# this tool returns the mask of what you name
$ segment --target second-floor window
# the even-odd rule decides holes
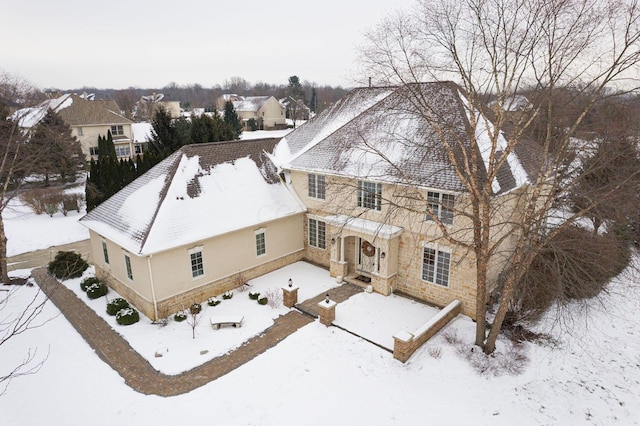
[[[453,224],[455,199],[454,195],[430,191],[427,191],[427,198],[428,208],[425,216],[425,220],[435,220],[435,218],[439,219],[442,223],[450,225]]]
[[[449,287],[449,277],[451,257],[451,253],[433,248],[425,247],[423,250],[422,280],[426,281],[445,287]]]
[[[111,132],[113,136],[120,135],[124,135],[123,126],[121,125],[112,125],[111,128]]]
[[[314,198],[321,199],[325,199],[326,194],[325,189],[326,188],[325,183],[325,175],[308,174],[308,196]]]
[[[94,156],[98,156],[99,152],[99,148],[97,147],[89,147],[89,151],[90,155]]]
[[[372,209],[380,211],[381,207],[382,184],[368,181],[358,181],[358,207],[364,207],[362,208]]]

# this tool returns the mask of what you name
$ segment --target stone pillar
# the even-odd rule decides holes
[[[335,308],[337,304],[336,302],[326,299],[318,304],[319,310],[319,316],[320,322],[326,326],[330,326],[335,319]]]
[[[295,306],[298,302],[298,291],[299,287],[289,287],[287,286],[282,288],[283,292],[283,303],[286,307],[291,308]]]

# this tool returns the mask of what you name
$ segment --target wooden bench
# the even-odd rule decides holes
[[[244,316],[240,315],[223,315],[210,318],[210,322],[212,327],[217,330],[222,326],[227,325],[235,327],[241,327]]]

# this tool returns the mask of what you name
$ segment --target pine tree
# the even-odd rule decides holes
[[[239,139],[243,128],[242,123],[231,101],[226,101],[224,109],[224,121],[229,127],[231,131],[232,139]],[[226,139],[218,139],[221,140],[228,140]]]

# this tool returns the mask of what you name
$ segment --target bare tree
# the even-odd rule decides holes
[[[440,144],[464,188],[468,203],[464,209],[456,205],[456,213],[466,217],[470,224],[467,232],[454,235],[437,215],[430,212],[444,239],[468,250],[475,265],[477,326],[475,343],[491,354],[518,283],[542,247],[566,227],[570,226],[616,192],[613,188],[564,216],[553,229],[543,233],[550,216],[558,206],[559,196],[565,194],[584,177],[569,160],[573,151],[573,138],[588,113],[610,88],[632,89],[634,82],[627,78],[636,70],[640,56],[640,13],[637,0],[421,0],[413,10],[393,15],[368,35],[362,50],[364,76],[375,76],[377,84],[406,84],[429,80],[452,80],[459,85],[467,113],[469,131],[464,135],[452,135],[448,130],[451,126],[439,112],[438,102],[418,90],[410,90],[407,95],[414,106],[411,112],[426,120],[441,136]],[[532,124],[541,118],[545,124],[536,134],[540,155],[536,170],[529,170],[529,184],[505,197],[496,197],[495,185],[503,168],[522,145]],[[506,255],[508,259],[501,273],[501,290],[494,319],[488,331],[485,323],[492,265]],[[569,102],[581,99],[570,117],[562,116],[557,95],[568,88]],[[532,94],[531,107],[521,114],[514,115],[512,109],[513,98],[525,92]],[[495,203],[513,203],[521,214],[503,215]],[[503,249],[508,238],[515,239],[508,250]],[[493,99],[492,109],[485,108],[487,99]],[[480,142],[479,134],[484,134],[489,144]]]
[[[20,286],[14,286],[9,289],[0,291],[0,348],[10,340],[30,330],[41,326],[43,322],[36,321],[37,317],[41,314],[46,302],[48,299],[38,290],[35,295],[25,302],[20,301],[21,305],[20,309],[12,309],[11,304],[16,300],[19,291],[23,291],[28,287]],[[0,374],[0,395],[4,394],[11,381],[16,378],[37,373],[47,359],[48,354],[38,360],[38,353],[37,348],[30,348],[18,364],[10,367],[8,371],[4,370],[7,365],[3,363],[3,371]]]

